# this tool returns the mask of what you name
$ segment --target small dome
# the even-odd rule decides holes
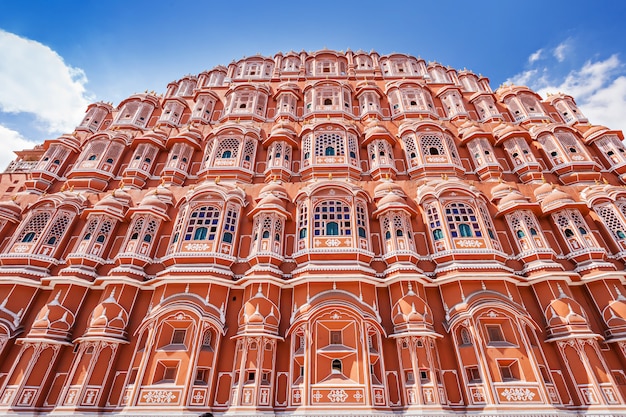
[[[617,298],[609,303],[603,312],[603,317],[606,324],[610,327],[617,327],[626,326],[626,297],[622,294],[617,286],[615,286],[615,290],[618,294]]]
[[[493,129],[493,135],[497,140],[501,140],[505,138],[514,135],[521,136],[527,136],[528,132],[518,126],[510,124],[501,123]]]
[[[374,119],[368,123],[364,130],[364,143],[368,144],[371,140],[378,139],[390,139],[392,136],[390,132],[383,126],[378,123],[378,120]]]
[[[262,286],[260,283],[257,293],[245,303],[240,313],[239,320],[239,326],[264,326],[273,333],[277,332],[280,319],[280,314],[277,307],[263,292]]]
[[[40,312],[39,316],[35,321],[32,326],[33,329],[38,329],[53,330],[63,332],[69,331],[73,326],[75,317],[70,310],[66,308],[59,302],[60,292],[58,292],[53,300],[46,305]]]
[[[541,204],[542,209],[546,210],[559,205],[574,203],[574,200],[567,194],[559,189],[555,188],[552,192],[543,198]]]
[[[387,205],[396,205],[400,204],[402,205],[406,205],[406,200],[401,196],[393,192],[390,192],[382,198],[377,204],[379,208],[381,208]]]
[[[282,137],[293,138],[297,135],[294,129],[291,125],[281,122],[274,124],[270,133],[270,136],[274,137],[277,136]]]
[[[610,131],[609,130],[606,126],[600,125],[595,125],[587,130],[583,135],[583,139],[587,140],[597,135],[602,132],[606,131]]]
[[[257,204],[257,207],[271,207],[278,206],[284,209],[286,208],[286,204],[284,200],[280,198],[273,194],[267,194],[267,195],[260,199]]]
[[[543,183],[543,184],[534,190],[534,194],[537,199],[537,200],[541,200],[546,196],[552,192],[553,188],[552,184],[547,183]]]
[[[462,140],[466,140],[476,135],[481,135],[483,136],[488,134],[478,123],[468,120],[467,120],[459,127],[458,131],[458,135]]]
[[[579,303],[568,296],[563,291],[559,284],[558,286],[559,292],[559,296],[548,305],[545,315],[549,326],[570,325],[587,325],[587,321],[582,307]]]
[[[491,191],[492,201],[500,199],[504,197],[509,194],[511,190],[515,188],[514,186],[503,182],[500,182],[491,189]]]
[[[262,197],[266,195],[271,194],[280,198],[289,198],[286,190],[278,180],[270,182],[262,188],[259,194]]]
[[[383,181],[377,185],[374,189],[374,198],[380,198],[385,196],[389,194],[394,194],[398,195],[402,197],[407,197],[403,190],[401,186],[392,181],[388,180],[387,181]]]
[[[155,208],[159,211],[166,213],[173,200],[173,193],[167,188],[161,185],[152,192],[146,194],[139,205],[139,208]]]
[[[90,327],[106,327],[118,330],[124,330],[128,322],[129,317],[126,311],[117,301],[115,297],[115,290],[112,290],[109,296],[94,308],[90,325]]]
[[[611,327],[623,326],[626,325],[626,300],[618,300],[611,301],[603,311],[603,317],[607,325]]]
[[[12,199],[11,200],[5,201],[0,202],[0,218],[6,219],[10,221],[16,222],[20,220],[22,211],[20,206]]]
[[[499,202],[498,206],[499,208],[508,207],[512,205],[523,204],[528,203],[528,200],[516,189],[511,189],[509,193],[502,198]]]
[[[394,326],[408,326],[413,328],[420,327],[427,329],[431,329],[433,324],[432,312],[424,300],[416,294],[415,294],[409,284],[409,289],[407,293],[395,303],[392,309],[393,318],[392,319]]]
[[[129,194],[124,191],[125,190],[117,189],[110,194],[106,196],[101,200],[94,205],[94,208],[100,209],[120,215],[124,215],[125,211],[129,208],[132,203],[132,200]]]

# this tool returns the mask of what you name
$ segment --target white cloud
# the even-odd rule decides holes
[[[0,172],[2,172],[16,156],[13,152],[13,150],[19,151],[17,150],[31,149],[38,144],[29,141],[23,137],[20,133],[4,126],[0,125]]]
[[[543,49],[540,49],[538,50],[529,56],[528,61],[531,64],[537,61],[542,57]]]
[[[90,101],[85,89],[87,78],[83,70],[67,65],[61,56],[47,46],[35,41],[23,38],[11,33],[0,30],[0,87],[0,111],[7,113],[30,113],[35,116],[40,128],[49,134],[57,134],[71,131],[80,121]]]
[[[626,118],[623,114],[626,110],[626,75],[625,66],[617,54],[603,60],[585,62],[581,67],[569,71],[563,76],[558,75],[559,68],[554,66],[529,69],[510,78],[505,82],[520,85],[526,85],[544,97],[549,93],[561,92],[571,95],[592,124],[601,124],[613,129],[620,129],[626,132]]]
[[[563,62],[565,59],[565,53],[568,48],[568,46],[567,41],[560,43],[555,49],[554,48],[553,54],[556,59],[560,62]]]

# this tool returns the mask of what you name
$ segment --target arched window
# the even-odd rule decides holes
[[[464,223],[458,224],[460,236],[463,237],[473,237],[472,235],[472,231],[469,225]]]
[[[473,208],[464,203],[458,203],[454,202],[447,205],[445,208],[446,219],[450,232],[451,238],[466,237],[482,237],[482,233],[480,227],[478,219]]]
[[[469,332],[467,328],[463,327],[460,332],[460,341],[461,345],[470,345],[472,344],[472,340]]]
[[[346,145],[343,137],[337,134],[333,133],[323,133],[315,138],[315,156],[345,156],[345,149]]]
[[[351,224],[351,210],[348,204],[341,201],[333,200],[326,200],[318,204],[314,210],[314,236],[321,236],[333,235],[348,236],[352,235]]]
[[[299,232],[299,238],[302,239],[306,238],[307,234],[307,229],[305,228],[301,228]]]
[[[220,217],[220,212],[216,207],[210,206],[203,206],[196,209],[191,213],[186,231],[184,235],[184,241],[195,240],[207,240],[211,241],[215,240],[218,225]]]
[[[341,374],[342,372],[342,364],[341,360],[338,359],[333,359],[331,366],[333,375],[334,374]]]
[[[193,240],[202,240],[206,239],[208,229],[206,227],[202,226],[203,227],[199,227],[195,230]]]
[[[35,237],[35,233],[33,232],[27,232],[29,233],[25,234],[21,241],[21,242],[25,243],[32,242]]]
[[[442,239],[444,238],[443,233],[441,229],[435,229],[433,232],[433,237],[435,241]]]
[[[232,152],[229,150],[225,150],[221,155],[220,157],[224,159],[231,158],[232,156]]]

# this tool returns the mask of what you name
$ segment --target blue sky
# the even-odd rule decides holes
[[[381,54],[403,52],[460,69],[467,68],[489,77],[494,90],[505,81],[527,85],[541,93],[562,91],[573,95],[592,123],[626,130],[626,32],[622,28],[626,14],[626,2],[541,1],[393,1],[381,2],[359,1],[276,1],[234,2],[172,0],[132,1],[54,1],[2,0],[0,6],[0,166],[5,166],[14,157],[9,150],[26,148],[70,130],[81,120],[88,103],[101,100],[117,103],[133,93],[146,90],[164,92],[168,82],[256,53],[272,56],[278,51],[331,49],[376,50]]]

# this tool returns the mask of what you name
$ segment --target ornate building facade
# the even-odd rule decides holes
[[[119,104],[93,103],[76,130],[24,152],[2,175],[0,217],[0,414],[197,415],[201,413],[255,415],[578,414],[626,414],[626,155],[622,132],[590,123],[567,94],[556,94],[544,99],[524,86],[503,86],[493,92],[487,78],[405,55],[326,50],[251,57],[170,83],[165,93],[134,94]]]

